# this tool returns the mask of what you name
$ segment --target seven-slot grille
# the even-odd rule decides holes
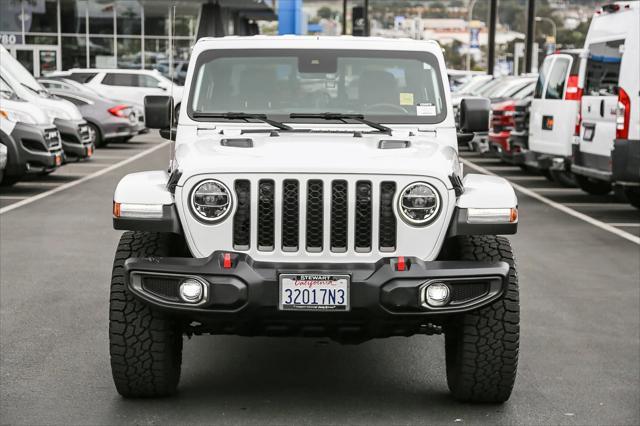
[[[236,180],[233,186],[236,194],[237,206],[233,221],[233,246],[235,250],[250,250],[253,243],[258,251],[267,252],[278,250],[285,252],[295,252],[302,250],[311,253],[331,252],[335,253],[358,252],[370,252],[374,249],[383,252],[393,252],[396,248],[396,220],[393,205],[397,188],[396,183],[391,181],[373,182],[365,179],[354,181],[309,178],[311,179],[287,179],[281,180],[261,179],[253,183],[247,179]]]

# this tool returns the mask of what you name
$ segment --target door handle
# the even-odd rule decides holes
[[[603,99],[602,98],[600,105],[600,113],[601,117],[604,117],[605,104],[605,100]]]

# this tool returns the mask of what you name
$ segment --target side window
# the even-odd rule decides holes
[[[97,73],[75,72],[74,72],[70,74],[71,75],[64,77],[78,82],[81,83],[86,83],[92,80],[97,74]]]
[[[544,61],[541,68],[540,68],[538,80],[535,89],[534,94],[534,98],[538,99],[542,98],[544,88],[548,73],[549,73],[552,62],[553,62],[554,56],[547,56]]]
[[[107,73],[103,79],[102,84],[107,85],[113,86],[136,87],[138,86],[138,74],[120,73]]]
[[[566,58],[559,57],[556,60],[549,75],[547,89],[545,95],[545,99],[563,99],[564,88],[570,61]]]
[[[160,82],[159,80],[153,77],[146,75],[138,75],[139,81],[138,87],[154,88],[158,88],[158,86]]]
[[[611,41],[591,44],[589,47],[589,55],[587,63],[584,94],[588,96],[614,96],[618,85],[621,62],[624,49],[624,40],[615,40]]]

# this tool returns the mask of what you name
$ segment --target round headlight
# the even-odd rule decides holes
[[[198,219],[212,223],[220,221],[225,218],[230,211],[232,202],[230,193],[227,187],[222,183],[216,180],[205,180],[196,185],[191,192],[191,206],[194,213]]]
[[[440,197],[436,189],[432,186],[424,182],[417,182],[407,186],[400,195],[398,202],[398,210],[405,221],[411,225],[423,226],[429,223],[438,215],[440,208]]]

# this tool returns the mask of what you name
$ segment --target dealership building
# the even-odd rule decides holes
[[[273,0],[195,0],[191,1],[151,0],[0,0],[0,43],[24,64],[34,75],[39,76],[51,71],[79,67],[122,68],[151,69],[165,67],[172,68],[175,61],[187,60],[190,49],[196,39],[204,36],[249,35],[258,33],[258,21],[277,19],[273,6]],[[173,37],[174,48],[171,52],[169,41]]]

